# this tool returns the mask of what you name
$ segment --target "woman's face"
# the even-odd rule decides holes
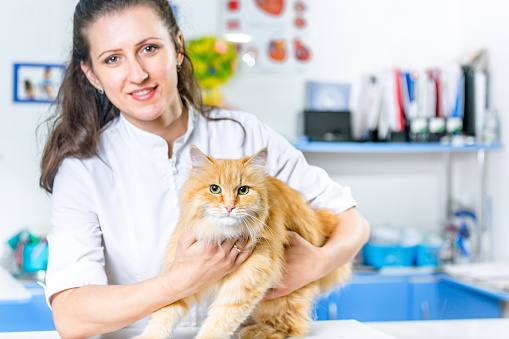
[[[180,116],[182,111],[180,98],[177,89],[177,64],[182,63],[182,54],[178,53],[168,30],[156,12],[152,8],[139,6],[101,17],[91,25],[88,31],[91,64],[82,63],[82,69],[93,86],[97,88],[101,87],[109,99],[124,115],[133,124],[143,129],[151,131],[162,126],[168,126]],[[179,31],[178,37],[182,44],[182,36]]]

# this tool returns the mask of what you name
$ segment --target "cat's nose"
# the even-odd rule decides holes
[[[225,206],[225,210],[226,208],[227,213],[231,213],[231,211],[236,207],[234,206]]]

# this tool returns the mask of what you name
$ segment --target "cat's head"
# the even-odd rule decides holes
[[[189,179],[182,192],[182,213],[189,213],[188,217],[193,217],[193,228],[198,239],[204,239],[217,240],[242,236],[257,237],[263,227],[263,221],[268,213],[267,200],[267,175],[264,168],[268,155],[266,147],[251,157],[246,157],[239,159],[215,159],[202,153],[197,147],[191,146],[191,158],[193,167]]]

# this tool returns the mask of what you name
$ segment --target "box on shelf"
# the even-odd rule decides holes
[[[416,252],[416,246],[406,246],[368,243],[363,248],[363,256],[364,264],[378,269],[387,266],[413,266],[415,262]]]
[[[440,245],[426,244],[421,244],[413,246],[405,246],[390,244],[378,244],[368,243],[363,248],[362,254],[363,260],[363,264],[379,269],[383,267],[390,266],[437,266],[439,263],[439,257]]]
[[[440,245],[426,244],[420,244],[416,246],[416,266],[437,266],[439,262],[439,252],[441,247]]]

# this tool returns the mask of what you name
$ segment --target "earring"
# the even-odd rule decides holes
[[[180,72],[182,67],[181,64],[178,64],[177,67],[177,72]]]
[[[99,87],[98,90],[99,94],[103,95],[104,93],[104,91],[102,87]]]

